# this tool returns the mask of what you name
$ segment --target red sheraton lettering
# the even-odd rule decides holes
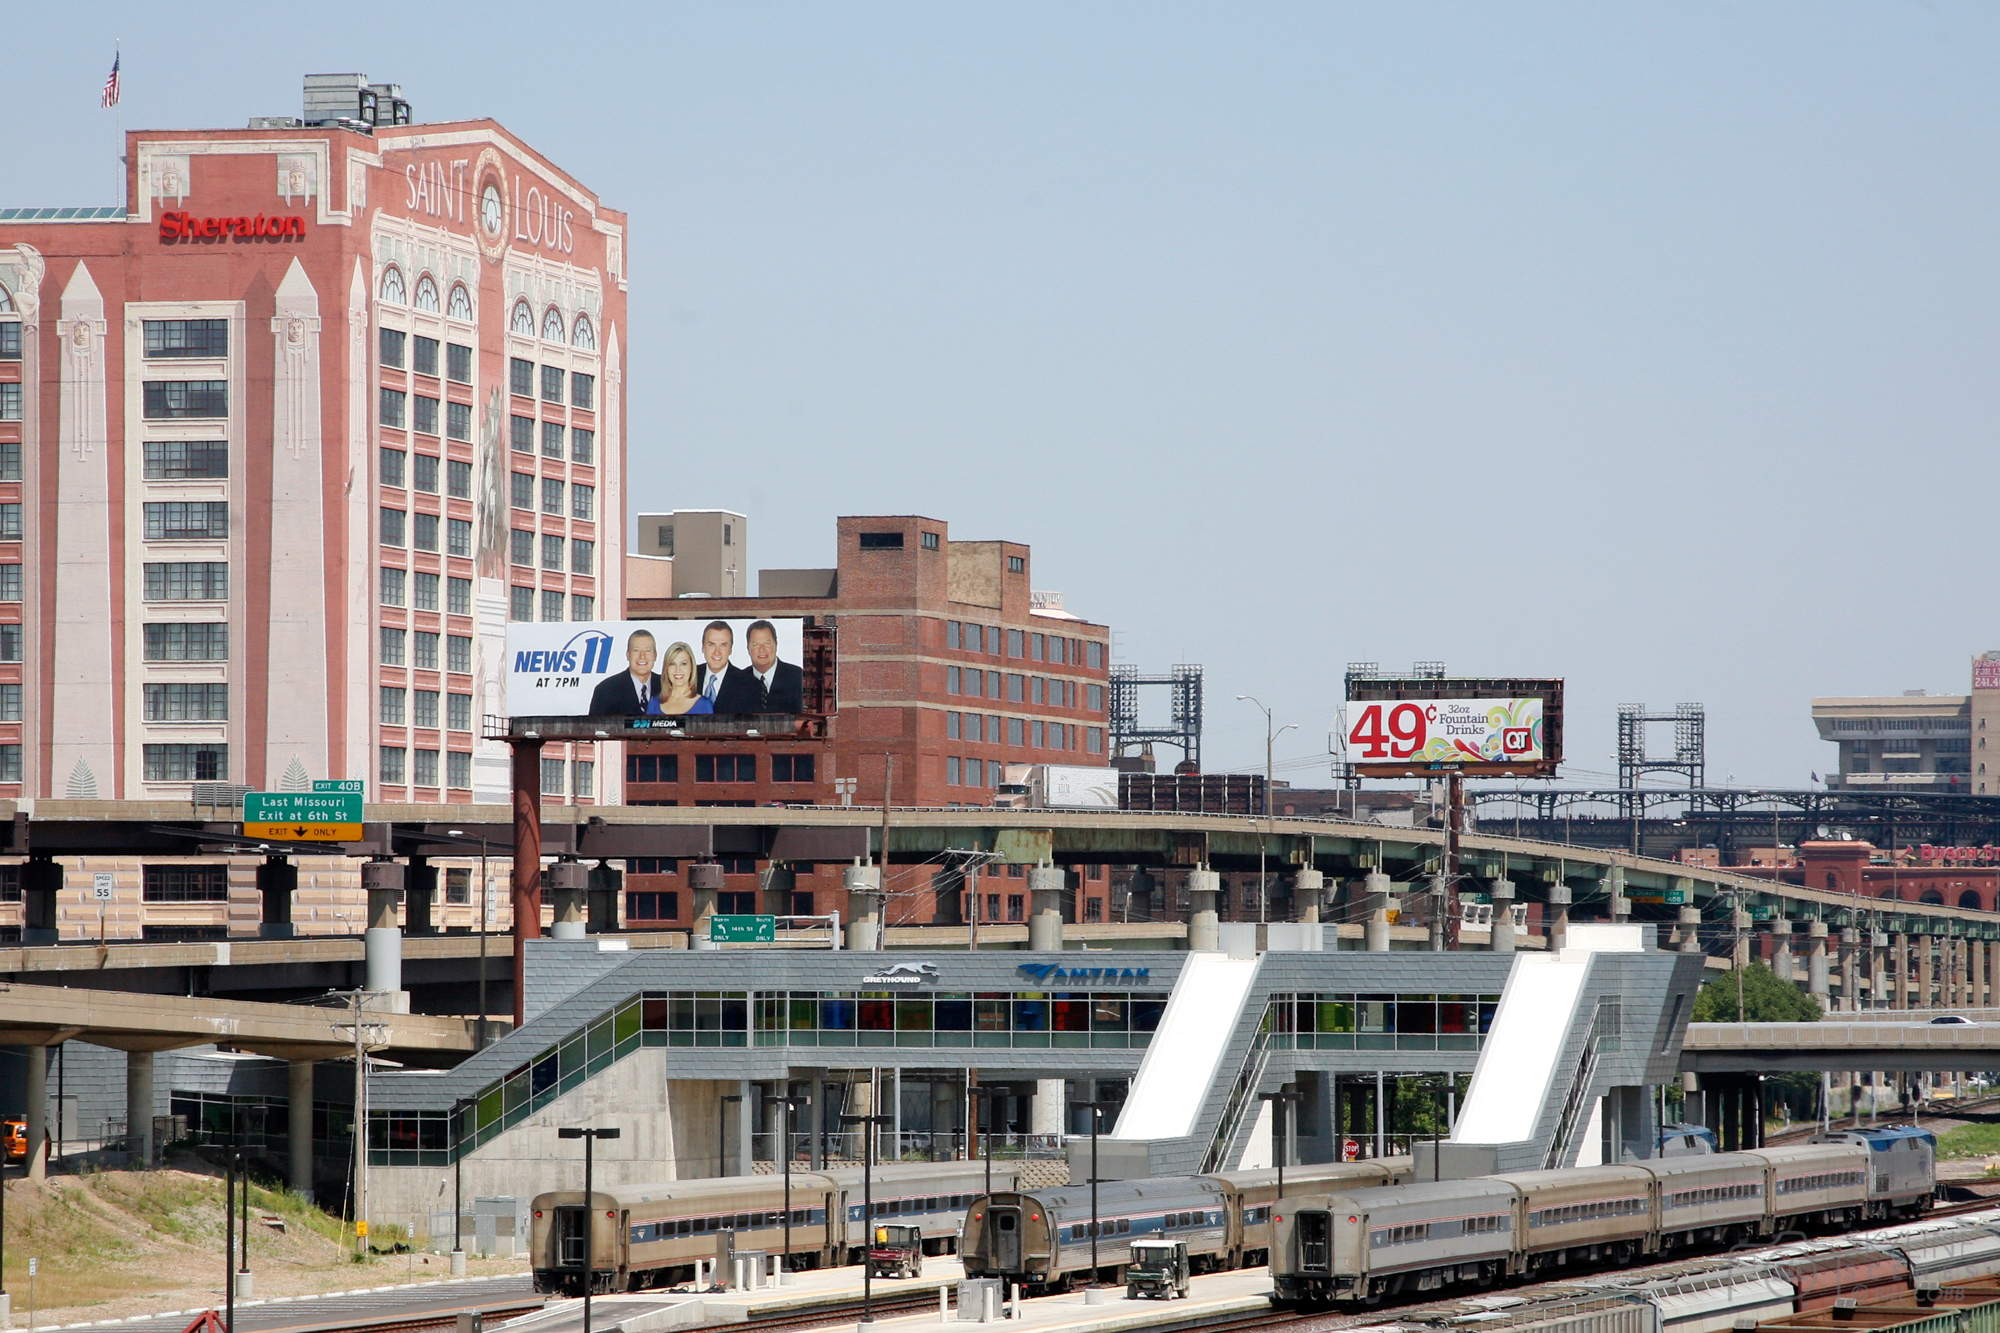
[[[161,240],[234,238],[245,239],[304,237],[306,233],[306,219],[298,215],[264,215],[229,217],[198,217],[186,212],[168,211],[161,214],[159,235]]]

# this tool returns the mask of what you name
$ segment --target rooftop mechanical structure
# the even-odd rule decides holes
[[[1201,736],[1203,717],[1203,667],[1198,664],[1177,664],[1166,674],[1144,674],[1130,664],[1113,664],[1109,672],[1108,722],[1113,758],[1123,756],[1128,748],[1154,742],[1178,746],[1197,773],[1201,765]],[[1164,687],[1170,691],[1170,723],[1165,726],[1143,726],[1140,716],[1140,690],[1144,687]]]

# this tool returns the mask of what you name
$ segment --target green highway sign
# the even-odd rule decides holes
[[[717,915],[711,917],[710,938],[712,942],[775,942],[775,917],[770,915]]]
[[[358,841],[362,835],[362,793],[358,790],[350,792],[249,792],[244,797],[243,829],[245,837],[286,841]]]

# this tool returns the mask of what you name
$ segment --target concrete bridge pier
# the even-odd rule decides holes
[[[1771,954],[1771,966],[1774,974],[1779,980],[1796,981],[1794,960],[1791,949],[1792,922],[1784,918],[1774,918],[1769,924],[1772,945]]]
[[[1489,947],[1494,953],[1513,953],[1516,948],[1513,914],[1515,887],[1511,880],[1501,878],[1490,881],[1489,890],[1492,906],[1492,917]]]
[[[1837,966],[1840,979],[1840,1009],[1851,1012],[1857,1011],[1860,1007],[1858,931],[1850,927],[1841,929],[1838,939],[1837,954]]]
[[[1316,923],[1320,922],[1325,880],[1323,873],[1311,866],[1299,868],[1296,874],[1294,884],[1294,899],[1298,909],[1298,921],[1306,923]]]
[[[1890,960],[1891,964],[1891,1007],[1900,1010],[1909,1008],[1910,969],[1911,965],[1909,935],[1899,932],[1891,936]]]
[[[1750,933],[1753,923],[1750,914],[1738,904],[1732,911],[1731,922],[1734,938],[1732,949],[1732,968],[1746,969],[1751,959],[1751,940]]]
[[[1700,907],[1691,905],[1678,908],[1678,921],[1680,934],[1679,951],[1688,954],[1701,954],[1703,950],[1699,932],[1702,916]]]
[[[315,1061],[296,1059],[288,1062],[288,1189],[310,1200],[313,1194],[312,1137]],[[148,1081],[150,1086],[151,1069],[148,1063]]]
[[[51,1046],[61,1044],[57,1042],[46,1045],[29,1045],[26,1049],[25,1107],[26,1173],[29,1180],[40,1181],[45,1178],[47,1159],[48,1058]]]
[[[1548,889],[1548,905],[1552,915],[1548,930],[1548,949],[1557,950],[1565,947],[1569,923],[1569,911],[1572,899],[1572,892],[1567,882],[1552,882]]]
[[[1917,960],[1918,980],[1916,1008],[1931,1008],[1934,1002],[1936,975],[1936,938],[1925,933],[1916,937],[1918,952]]]
[[[1889,937],[1886,931],[1869,931],[1870,984],[1870,1008],[1890,1008],[1888,947]]]
[[[1703,1074],[1702,1083],[1711,1118],[1709,1127],[1717,1133],[1719,1152],[1729,1152],[1754,1149],[1761,1146],[1764,1111],[1761,1078],[1755,1074]]]
[[[1981,942],[1974,940],[1966,940],[1965,947],[1968,975],[1968,990],[1966,1002],[1968,1007],[1985,1007],[1986,1001],[1987,979],[1985,975],[1985,950]]]
[[[1989,1005],[2000,1008],[2000,938],[1986,943],[1986,969],[1989,982]]]
[[[437,933],[433,918],[433,908],[437,901],[436,891],[438,872],[427,857],[411,856],[408,861],[405,900],[404,931],[406,935],[425,936]]]
[[[562,860],[549,868],[549,893],[552,909],[551,936],[557,939],[582,939],[586,937],[585,902],[588,878],[588,867],[574,860]]]
[[[1189,951],[1215,951],[1219,949],[1219,931],[1218,898],[1220,890],[1220,874],[1203,865],[1188,872],[1187,884],[1190,906],[1188,945]]]
[[[1063,946],[1063,922],[1061,905],[1065,887],[1065,871],[1051,865],[1031,867],[1027,875],[1031,902],[1031,914],[1029,922],[1029,948],[1033,951],[1060,951]]]
[[[367,904],[367,927],[364,938],[366,990],[385,994],[387,1007],[393,1012],[408,1013],[408,995],[402,984],[402,933],[397,923],[397,910],[404,894],[407,873],[403,864],[385,859],[365,862],[360,873]]]
[[[20,877],[23,895],[23,927],[21,941],[24,946],[55,945],[59,940],[58,898],[64,884],[64,868],[50,857],[32,858],[22,866]]]
[[[690,949],[706,951],[717,947],[711,938],[712,919],[717,909],[717,896],[724,884],[722,866],[712,862],[702,862],[688,865],[685,878],[690,892],[692,925],[690,939]]]
[[[296,934],[291,914],[298,877],[297,865],[286,856],[274,855],[266,858],[256,871],[256,883],[261,905],[259,939],[291,939]]]
[[[1807,989],[1819,1003],[1823,1013],[1831,1008],[1829,967],[1827,953],[1827,925],[1822,919],[1812,919],[1807,924],[1808,946],[1807,975]]]
[[[1614,922],[1623,922],[1630,919],[1630,901],[1625,892],[1625,876],[1623,867],[1613,865],[1608,868],[1603,878],[1607,901],[1606,908],[1608,919]]]
[[[155,1101],[155,1053],[151,1050],[135,1050],[126,1051],[126,1106],[129,1153],[129,1166],[133,1169],[148,1169],[154,1165],[153,1112]],[[303,1139],[309,1164],[311,1144],[311,1101],[308,1095],[305,1124],[308,1128],[304,1135],[292,1134],[293,1143]]]
[[[882,868],[871,865],[851,865],[844,870],[844,885],[848,895],[851,917],[847,927],[846,948],[859,951],[876,951],[881,948],[882,910]],[[715,879],[719,889],[721,877],[718,865]]]

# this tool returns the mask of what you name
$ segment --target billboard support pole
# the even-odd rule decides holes
[[[525,969],[527,940],[540,937],[539,895],[541,847],[540,806],[540,764],[543,742],[539,736],[509,738],[512,757],[514,840],[512,884],[514,1025],[517,1029],[525,1023]]]
[[[1460,867],[1460,843],[1464,814],[1463,774],[1455,770],[1446,770],[1446,824],[1443,841],[1443,857],[1440,901],[1438,905],[1444,924],[1443,948],[1455,952],[1460,946],[1460,919],[1456,906]]]

